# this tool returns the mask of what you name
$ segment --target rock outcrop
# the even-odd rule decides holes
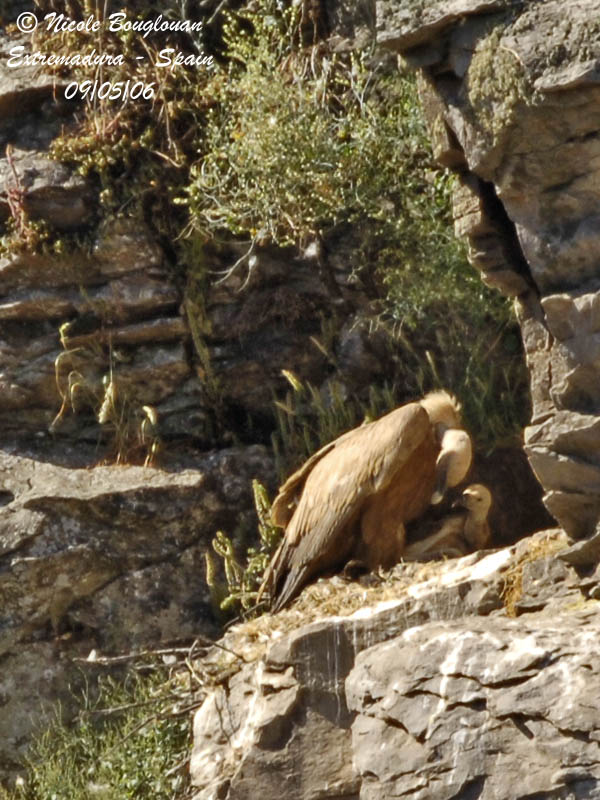
[[[234,669],[235,675],[209,693],[196,715],[191,769],[197,800],[244,800],[284,793],[290,799],[324,798],[356,800],[408,797],[424,800],[523,798],[599,798],[600,790],[598,671],[594,656],[600,626],[598,569],[582,577],[575,567],[555,555],[568,544],[563,532],[549,530],[508,549],[430,565],[400,565],[380,584],[342,586],[338,580],[318,582],[289,610],[230,630],[223,642],[238,658],[219,649],[210,658]],[[574,547],[567,559],[590,563]]]
[[[600,55],[597,21],[600,3],[590,0],[564,5],[553,0],[519,4],[504,0],[465,0],[413,2],[379,0],[377,25],[379,41],[421,72],[421,90],[438,159],[459,173],[455,210],[457,232],[468,239],[471,259],[486,282],[515,298],[531,377],[533,416],[526,434],[526,448],[532,465],[545,491],[545,505],[565,529],[577,537],[591,533],[600,515],[600,455],[596,444],[600,401],[600,363],[598,345],[600,326],[600,283],[598,218],[600,203],[596,177],[600,156],[600,93],[597,62]]]
[[[346,684],[348,703],[357,714],[352,726],[356,766],[362,779],[361,798],[436,798],[457,796],[486,798],[513,797],[600,797],[600,763],[598,759],[597,707],[588,705],[589,695],[597,688],[598,678],[590,667],[592,642],[598,634],[598,615],[595,609],[571,614],[575,632],[559,618],[535,625],[525,620],[512,620],[490,625],[487,620],[475,620],[465,629],[464,623],[431,623],[361,654]]]
[[[92,469],[71,469],[0,451],[0,660],[2,667],[0,678],[0,771],[6,774],[20,765],[30,736],[58,700],[67,711],[74,705],[73,689],[83,677],[73,658],[86,658],[93,649],[102,652],[134,651],[203,634],[214,637],[217,627],[205,577],[204,554],[217,530],[251,529],[251,480],[255,477],[270,478],[272,462],[263,446],[222,450],[197,459],[194,467],[171,472],[141,467],[99,467]]]

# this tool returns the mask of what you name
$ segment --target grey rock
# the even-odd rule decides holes
[[[86,180],[74,174],[63,165],[35,152],[27,152],[15,149],[10,161],[7,157],[0,159],[0,215],[8,217],[9,211],[7,192],[18,190],[24,211],[33,219],[42,219],[59,231],[70,231],[84,226],[91,221],[94,212],[95,194]]]
[[[102,224],[93,247],[93,255],[98,264],[99,272],[106,277],[114,277],[144,269],[152,275],[152,272],[161,266],[164,257],[160,248],[152,239],[148,230],[135,221],[125,218],[118,218],[107,221]]]
[[[600,797],[600,765],[598,760],[596,691],[598,676],[590,673],[590,644],[598,634],[598,615],[590,611],[566,615],[564,619],[534,623],[527,621],[469,619],[468,626],[463,623],[430,623],[360,654],[345,686],[349,705],[358,714],[352,728],[355,763],[362,780],[361,799],[409,796],[425,800],[476,795],[484,800],[499,797],[523,798],[528,796],[590,798]]]
[[[31,66],[21,65],[17,67],[9,67],[8,62],[11,50],[16,47],[23,47],[22,53],[28,53],[30,48],[30,37],[25,35],[15,36],[8,36],[0,31],[0,117],[19,116],[32,108],[38,107],[44,100],[52,96],[54,92],[64,89],[67,84],[64,79],[49,74],[38,66]]]
[[[126,397],[130,408],[128,424],[139,427],[144,416],[143,405],[156,406],[174,394],[192,375],[187,321],[180,312],[181,292],[163,266],[164,256],[148,230],[125,219],[102,225],[92,254],[73,253],[63,258],[23,253],[0,260],[0,347],[2,353],[0,425],[4,430],[34,433],[51,430],[66,436],[100,438],[103,434],[98,421],[108,379],[116,381],[122,400]],[[57,416],[74,375],[82,388],[78,407],[82,419],[64,412]],[[182,418],[165,425],[173,436],[188,430]],[[197,408],[201,392],[198,386],[195,404]]]
[[[409,581],[403,595],[402,571],[419,569],[416,565],[398,566],[393,574],[401,581],[379,595],[384,601],[366,608],[299,627],[292,608],[272,620],[276,629],[278,617],[296,629],[279,638],[270,632],[269,616],[262,618],[264,660],[257,661],[253,643],[258,635],[250,623],[247,644],[243,627],[225,637],[224,644],[248,662],[226,688],[210,693],[195,718],[191,770],[193,783],[198,789],[196,800],[268,797],[278,777],[288,796],[300,800],[310,797],[359,797],[360,782],[352,765],[354,756],[350,733],[353,714],[347,703],[345,682],[359,652],[432,619],[452,619],[461,614],[487,614],[501,606],[499,568],[511,561],[507,550],[483,559],[477,555],[436,567],[444,577],[440,582],[433,574],[423,580]],[[360,587],[348,587],[345,591],[353,601]],[[343,591],[339,605],[343,608]]]
[[[79,286],[96,277],[99,271],[97,267],[87,254],[82,255],[51,258],[46,255],[21,252],[15,255],[0,257],[0,291],[4,297],[12,291],[27,288],[37,289],[44,288],[53,288],[72,285]]]
[[[399,3],[378,2],[377,7],[377,26],[379,34],[378,38],[381,43],[400,52],[410,49],[427,42],[453,24],[460,22],[464,17],[501,10],[509,6],[509,0],[439,0],[432,2],[425,0],[409,0],[409,2]]]
[[[515,602],[515,613],[519,615],[553,607],[562,607],[581,590],[581,582],[578,575],[565,565],[564,553],[570,552],[570,547],[565,550],[558,553],[558,557],[552,556],[529,561],[523,564],[521,578],[521,598]]]
[[[251,479],[271,480],[272,463],[264,448],[255,446],[209,453],[196,460],[195,467],[171,472],[141,467],[100,467],[76,470],[0,451],[2,502],[0,509],[0,658],[3,666],[0,681],[0,705],[7,703],[11,713],[1,715],[0,771],[16,768],[33,733],[42,726],[51,705],[60,700],[67,715],[76,702],[69,687],[77,687],[75,657],[86,658],[92,649],[107,653],[129,651],[216,633],[217,628],[204,575],[204,555],[216,531],[250,527],[252,516]],[[18,677],[28,669],[27,680]]]
[[[307,590],[310,596],[281,614],[240,625],[227,633],[221,643],[228,648],[226,657],[217,647],[198,667],[205,670],[217,664],[234,672],[222,685],[210,690],[195,717],[191,772],[197,800],[269,797],[277,788],[293,798],[372,798],[413,797],[446,800],[459,796],[488,799],[529,797],[574,798],[600,797],[600,760],[598,756],[598,676],[594,656],[600,618],[596,602],[585,599],[598,589],[598,574],[581,579],[573,567],[554,556],[570,544],[564,533],[553,529],[487,556],[479,554],[426,566],[399,565],[381,582],[366,588],[324,580]],[[508,617],[499,597],[510,586],[520,586],[515,619]]]
[[[600,335],[598,266],[600,202],[595,177],[600,158],[600,100],[597,65],[600,54],[598,17],[600,0],[587,0],[565,6],[555,0],[521,4],[459,0],[429,3],[402,0],[394,5],[383,1],[378,6],[378,40],[403,56],[407,63],[428,73],[419,84],[437,158],[460,173],[454,208],[457,232],[468,239],[470,259],[486,283],[515,298],[531,380],[533,418],[525,434],[526,452],[545,492],[544,504],[570,534],[584,537],[592,532],[600,516],[600,469],[595,441],[595,424],[600,414]]]
[[[577,542],[560,554],[561,559],[571,565],[584,567],[592,565],[598,565],[600,562],[600,530],[597,529],[595,533],[590,537],[582,541]]]
[[[80,666],[74,662],[73,657],[87,658],[86,642],[74,646],[70,653],[61,648],[60,642],[38,641],[2,656],[2,669],[0,673],[0,736],[2,743],[0,751],[0,773],[4,778],[9,775],[22,774],[32,736],[42,728],[46,728],[56,717],[56,705],[60,703],[66,719],[76,713],[78,704],[77,695],[86,688],[84,675]],[[93,680],[96,673],[91,665],[87,670],[87,680]]]
[[[208,289],[202,321],[208,354],[224,400],[252,416],[264,416],[272,406],[273,391],[283,391],[289,386],[281,372],[293,365],[293,370],[300,380],[322,385],[331,371],[327,357],[314,341],[323,339],[323,318],[331,315],[332,304],[346,310],[334,321],[342,362],[342,379],[345,374],[343,366],[358,366],[363,387],[375,371],[381,373],[383,365],[374,354],[357,351],[363,345],[351,343],[349,329],[360,308],[369,302],[364,287],[349,282],[353,266],[351,259],[347,259],[333,246],[331,259],[324,265],[310,248],[302,254],[265,247],[256,251],[247,263],[243,260],[235,270],[230,269],[244,254],[244,249],[232,244],[224,249],[206,252],[211,272],[221,277]],[[338,271],[338,258],[344,263]],[[320,252],[321,246],[312,249]]]

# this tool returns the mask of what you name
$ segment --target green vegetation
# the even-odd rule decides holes
[[[395,352],[393,369],[384,383],[348,400],[332,381],[324,394],[313,386],[278,402],[275,441],[281,465],[296,466],[311,450],[369,415],[378,415],[405,399],[442,385],[453,390],[464,403],[466,421],[480,446],[487,449],[516,435],[528,417],[526,378],[517,331],[506,300],[484,286],[468,263],[464,248],[453,235],[450,211],[452,176],[435,168],[413,81],[395,74],[369,50],[341,57],[322,46],[307,52],[297,47],[299,19],[291,10],[281,15],[250,16],[251,28],[229,21],[224,33],[229,61],[215,73],[208,89],[217,102],[208,110],[204,157],[192,171],[192,181],[185,191],[191,234],[209,239],[226,231],[248,238],[247,258],[260,242],[300,246],[320,240],[332,229],[360,223],[362,238],[352,254],[357,279],[368,272],[381,286],[379,310],[371,323],[387,329]],[[334,367],[333,346],[326,349]],[[246,268],[242,258],[237,269]]]
[[[229,60],[227,66],[218,70],[208,88],[217,100],[207,115],[204,159],[192,170],[192,182],[187,191],[191,225],[207,238],[222,230],[284,245],[302,245],[338,223],[392,217],[391,198],[399,199],[409,180],[414,143],[405,139],[410,127],[418,126],[413,85],[409,81],[385,75],[382,65],[369,66],[374,54],[371,49],[342,57],[326,49],[306,52],[294,47],[294,33],[299,25],[299,10],[290,10],[279,16],[252,16],[252,33],[230,20],[224,32]],[[407,107],[412,109],[410,121],[406,117]]]
[[[272,416],[281,465],[296,465],[307,450],[365,418],[441,385],[453,390],[464,404],[466,421],[479,445],[488,450],[518,434],[528,416],[526,379],[516,327],[506,301],[482,285],[452,232],[450,197],[453,178],[434,164],[413,82],[369,46],[358,52],[335,53],[326,42],[308,42],[299,7],[283,10],[271,0],[262,0],[258,8],[224,16],[224,23],[206,35],[217,48],[218,60],[212,68],[162,70],[154,66],[159,48],[170,43],[192,54],[205,47],[200,39],[155,40],[124,32],[98,32],[99,39],[73,34],[46,36],[38,45],[54,52],[97,49],[125,56],[125,64],[110,75],[112,80],[136,79],[155,86],[156,100],[116,104],[108,100],[87,100],[83,117],[54,142],[53,154],[97,182],[104,215],[137,217],[171,248],[175,274],[185,291],[185,307],[211,422],[211,436],[217,441],[229,425],[206,340],[211,328],[204,301],[211,276],[205,266],[203,248],[208,241],[245,241],[247,250],[234,268],[249,276],[251,254],[266,243],[297,248],[318,246],[336,231],[360,231],[348,253],[355,281],[367,280],[377,289],[370,324],[389,333],[390,363],[384,378],[346,399],[342,384],[336,400],[336,373],[325,390],[313,387],[289,400],[280,397]],[[492,31],[475,54],[472,72],[473,104],[489,106],[485,90],[496,32]],[[18,185],[14,186],[12,234],[27,244],[35,233],[23,211]],[[336,338],[344,320],[335,318],[327,347],[334,372]],[[93,68],[77,71],[78,80],[95,77]],[[104,393],[96,391],[95,414],[102,407]],[[65,247],[45,231],[46,242]],[[81,12],[97,12],[85,1]],[[388,401],[374,403],[373,392]]]
[[[106,677],[100,681],[99,691],[85,692],[81,699],[81,709],[72,724],[66,724],[57,716],[38,740],[30,754],[28,773],[11,793],[0,791],[2,800],[79,800],[136,798],[140,800],[170,800],[183,797],[189,783],[187,770],[190,732],[191,676],[181,664],[178,669],[168,668],[158,660],[146,659],[143,674],[130,667],[126,680],[119,681]]]
[[[500,16],[497,23],[491,27],[490,32],[479,42],[472,59],[467,80],[468,95],[473,111],[473,122],[485,132],[493,144],[497,143],[500,138],[508,133],[518,104],[523,102],[532,103],[536,94],[526,78],[524,66],[517,53],[501,43],[502,34],[505,29],[506,18]]]
[[[226,581],[221,581],[218,576],[219,568],[210,552],[206,552],[206,580],[211,592],[213,605],[218,615],[230,616],[233,612],[247,616],[256,613],[257,594],[266,568],[281,538],[281,530],[270,521],[270,511],[271,505],[265,487],[255,479],[252,484],[255,508],[258,521],[259,545],[247,547],[243,564],[238,557],[234,541],[222,531],[218,531],[213,542],[214,551],[222,560]]]

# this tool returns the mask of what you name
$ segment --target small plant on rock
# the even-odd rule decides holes
[[[247,549],[244,566],[236,555],[233,541],[222,531],[217,532],[213,544],[214,551],[222,558],[226,582],[219,581],[217,577],[217,568],[209,552],[207,556],[207,582],[211,590],[212,599],[218,614],[225,613],[240,612],[245,615],[254,610],[257,595],[265,569],[281,538],[281,530],[270,521],[270,503],[265,487],[256,479],[252,483],[254,503],[258,521],[259,545]]]

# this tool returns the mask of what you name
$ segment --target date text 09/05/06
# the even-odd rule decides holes
[[[63,54],[35,52],[28,54],[24,54],[25,47],[21,44],[12,48],[9,52],[10,57],[7,62],[8,68],[15,68],[21,66],[36,66],[40,65],[73,67],[82,66],[98,66],[102,65],[115,66],[122,66],[125,62],[123,54],[110,55],[106,53],[98,54],[95,49],[90,53],[83,55],[79,53]],[[194,67],[212,67],[214,63],[214,56],[202,53],[198,55],[185,54],[172,48],[165,48],[158,53],[154,66],[161,68],[183,66]]]
[[[121,100],[125,103],[130,99],[135,100],[139,99],[150,100],[155,99],[155,83],[145,84],[140,81],[133,81],[103,82],[86,80],[80,83],[71,81],[65,89],[64,95],[67,100],[80,98],[93,100],[97,98],[101,100]]]

